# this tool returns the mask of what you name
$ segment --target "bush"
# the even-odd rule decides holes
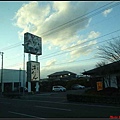
[[[111,96],[111,95],[115,96],[116,94],[116,97],[119,93],[119,92],[118,88],[111,87],[107,87],[107,88],[102,89],[104,90],[97,91],[94,89],[89,89],[85,91],[85,94],[100,95]]]
[[[100,91],[96,91],[95,89],[89,89],[85,91],[86,92],[80,95],[81,94],[67,94],[67,99],[68,101],[81,102],[92,103],[96,103],[111,104],[118,104],[116,105],[120,104],[120,97],[118,89],[113,87],[110,87],[106,88]]]
[[[81,95],[71,94],[67,94],[67,100],[70,101],[76,102],[80,102],[85,103],[83,102],[88,103],[95,103],[110,104],[120,104],[120,97],[116,97],[106,96],[101,96],[97,95],[99,96],[93,95]]]

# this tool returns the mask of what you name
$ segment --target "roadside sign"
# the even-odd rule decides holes
[[[97,81],[97,91],[103,90],[103,83],[99,81],[98,83]]]

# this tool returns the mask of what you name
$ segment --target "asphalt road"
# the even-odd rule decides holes
[[[43,93],[31,95],[27,95],[23,97],[25,98],[20,99],[2,98],[1,96],[0,101],[0,118],[36,118],[40,119],[55,118],[108,118],[111,116],[120,116],[120,107],[114,106],[97,105],[87,104],[68,102],[66,96],[67,93],[71,93],[73,91],[69,91],[65,92],[58,92],[52,93],[54,92],[47,93]],[[75,91],[78,92],[82,92],[82,90],[80,91]]]

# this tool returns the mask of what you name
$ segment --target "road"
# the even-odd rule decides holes
[[[66,94],[71,92],[72,91],[68,91],[66,92],[58,92],[52,93],[54,92],[36,94],[27,96],[23,97],[25,98],[20,99],[2,98],[1,96],[0,101],[0,118],[36,118],[40,119],[55,118],[108,118],[111,116],[119,116],[120,114],[120,107],[114,106],[97,105],[87,104],[78,103],[72,102],[68,102],[66,98]]]

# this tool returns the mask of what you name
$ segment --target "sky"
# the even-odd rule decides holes
[[[98,52],[98,48],[102,45],[107,44],[107,41],[112,41],[114,37],[118,37],[120,32],[120,2],[118,1],[113,2],[109,1],[104,2],[102,1],[74,1],[76,2],[70,1],[11,1],[7,2],[2,0],[0,3],[0,33],[1,31],[0,40],[0,52],[3,52],[3,69],[26,69],[26,64],[28,60],[28,53],[25,53],[25,68],[24,65],[24,46],[21,44],[24,44],[24,34],[27,32],[31,33],[42,38],[42,55],[39,55],[38,60],[40,63],[40,74],[41,78],[46,78],[50,74],[64,70],[76,73],[78,75],[85,71],[95,68],[96,64],[102,60],[96,56]],[[36,56],[31,54],[31,60],[34,61],[36,60]],[[2,60],[0,58],[0,63]]]

